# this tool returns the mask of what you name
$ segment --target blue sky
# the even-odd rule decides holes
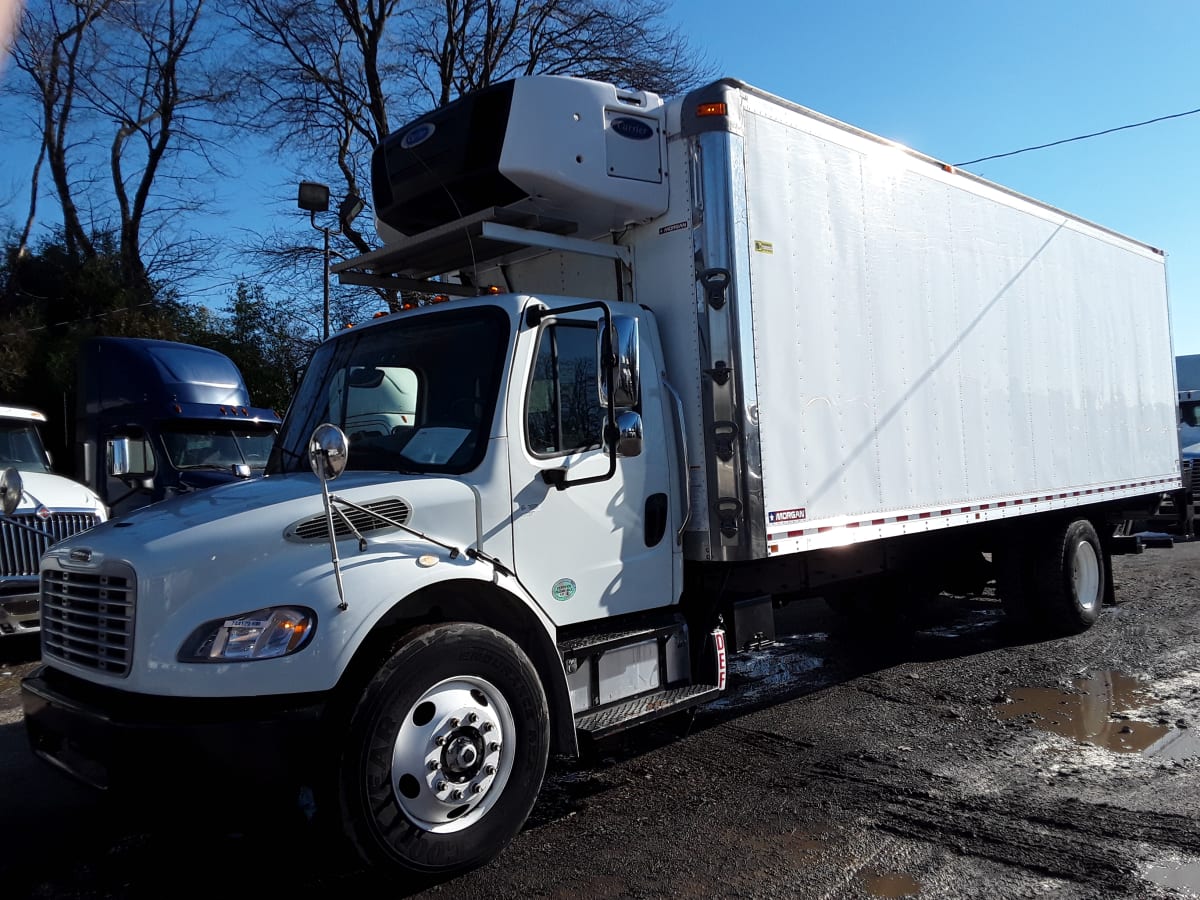
[[[848,0],[837,2],[676,0],[670,14],[722,73],[953,163],[1200,108],[1200,1],[1118,3],[1113,0],[1012,0],[950,4]],[[1200,118],[1199,114],[968,167],[972,172],[1166,251],[1176,354],[1200,353]]]
[[[947,5],[924,2],[765,0],[741,4],[722,0],[676,0],[667,11],[719,74],[732,76],[952,164],[1200,107],[1200,1],[1028,0]],[[977,174],[1165,250],[1176,353],[1200,353],[1200,114],[968,167]],[[225,203],[224,213],[208,220],[231,237],[295,225],[295,173],[262,165],[266,154],[235,164],[234,179],[212,189]],[[24,124],[10,119],[3,128],[8,159],[0,169],[0,214],[14,220],[24,212],[21,182],[29,168],[13,144]],[[250,268],[231,253],[211,278],[185,292],[196,302],[222,307],[232,281]]]

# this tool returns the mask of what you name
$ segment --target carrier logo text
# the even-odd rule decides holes
[[[788,523],[806,520],[806,508],[794,508],[792,509],[769,511],[768,515],[770,524],[781,523]]]

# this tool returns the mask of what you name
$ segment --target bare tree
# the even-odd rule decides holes
[[[70,173],[71,123],[80,92],[80,81],[86,82],[95,60],[88,48],[91,31],[97,19],[106,12],[113,0],[79,0],[67,3],[30,4],[22,14],[19,35],[12,48],[13,63],[32,81],[28,92],[37,105],[42,148],[34,168],[30,212],[20,240],[21,251],[25,250],[36,215],[37,181],[43,160],[47,162],[58,198],[62,217],[64,238],[68,251],[89,256],[94,254],[90,230],[84,227],[74,195],[76,185]]]
[[[655,0],[375,0],[246,0],[231,13],[250,39],[245,75],[257,85],[261,113],[258,122],[298,164],[297,177],[311,177],[314,171],[349,194],[368,196],[370,155],[396,124],[451,101],[460,95],[512,77],[534,74],[571,74],[674,95],[710,74],[707,62],[690,49],[681,32],[667,25]],[[253,252],[277,274],[299,269],[311,251],[302,237],[290,244],[273,240]],[[349,253],[371,249],[365,234],[348,227],[341,244]],[[394,309],[398,298],[384,297]]]
[[[94,256],[96,234],[110,231],[117,235],[123,283],[146,286],[152,270],[185,275],[205,254],[203,243],[177,226],[201,204],[190,188],[204,168],[216,168],[210,148],[217,142],[217,111],[235,96],[235,84],[214,70],[213,43],[218,34],[216,19],[206,20],[206,0],[44,0],[25,9],[13,54],[17,68],[28,76],[25,92],[37,101],[43,155],[54,183],[67,249],[86,259]],[[21,242],[24,246],[35,221],[40,157],[33,173],[31,208]],[[177,164],[185,154],[200,159],[202,166]]]

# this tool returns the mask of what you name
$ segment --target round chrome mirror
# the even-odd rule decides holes
[[[309,446],[309,459],[313,472],[322,480],[332,480],[338,477],[345,469],[348,459],[348,441],[342,430],[333,424],[326,423],[318,426],[313,432]]]
[[[626,410],[619,413],[616,418],[618,436],[617,443],[617,456],[627,458],[639,456],[643,448],[643,424],[641,416],[637,412]]]
[[[12,515],[20,503],[23,493],[23,482],[18,470],[13,466],[0,473],[0,507],[5,515]]]

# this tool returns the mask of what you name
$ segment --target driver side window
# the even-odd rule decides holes
[[[603,429],[603,411],[599,403],[597,341],[595,328],[591,325],[554,323],[547,326],[541,332],[534,371],[526,401],[526,436],[531,453],[538,456],[557,456],[601,446]]]

